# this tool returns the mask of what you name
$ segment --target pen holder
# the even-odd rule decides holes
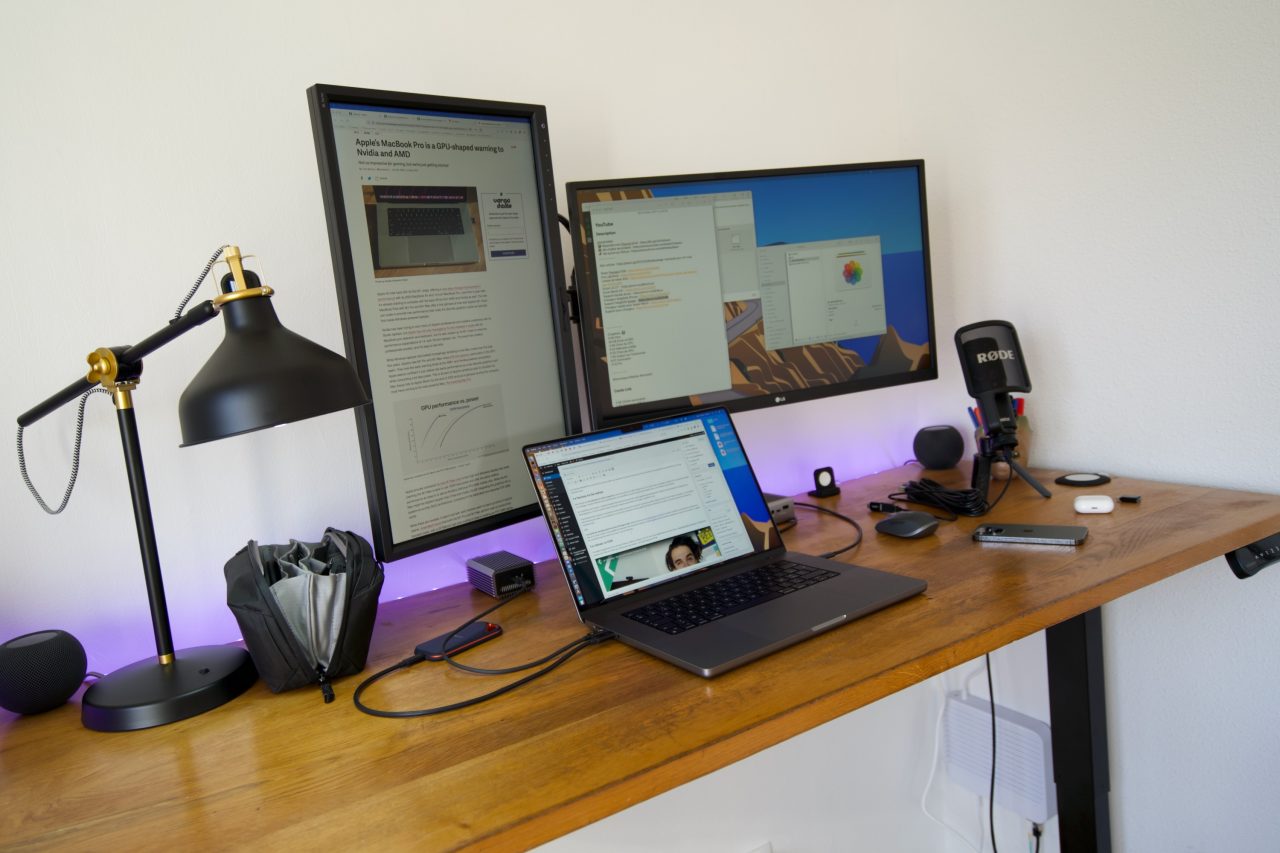
[[[1033,439],[1033,431],[1026,416],[1018,416],[1016,420],[1017,426],[1018,444],[1012,453],[1022,466],[1027,467],[1031,466],[1030,457],[1030,451]],[[1007,480],[1010,475],[1010,468],[1008,464],[1002,461],[993,463],[991,467],[991,476],[993,480]],[[979,446],[984,433],[979,429],[974,432],[975,440],[975,446]]]

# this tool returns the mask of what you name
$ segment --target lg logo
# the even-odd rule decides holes
[[[1010,350],[993,350],[985,353],[978,353],[976,357],[978,364],[1006,360],[1016,360],[1014,352]]]

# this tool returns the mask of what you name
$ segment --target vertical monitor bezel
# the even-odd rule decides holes
[[[537,220],[546,268],[547,303],[556,360],[547,369],[554,372],[559,387],[563,434],[570,435],[582,430],[567,308],[567,296],[545,106],[539,105],[315,84],[307,92],[346,353],[367,388],[371,387],[368,356],[358,298],[350,232],[341,191],[341,176],[330,105],[334,103],[386,108],[527,120],[531,130],[533,164],[538,190]],[[381,561],[396,560],[538,516],[541,512],[533,495],[525,505],[411,538],[394,539],[378,434],[378,407],[373,404],[357,409],[355,414],[376,554]]]

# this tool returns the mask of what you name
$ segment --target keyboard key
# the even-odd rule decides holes
[[[395,207],[387,209],[388,236],[396,237],[456,235],[464,234],[464,230],[461,210],[456,207],[441,207],[423,206],[421,207]]]
[[[699,588],[624,613],[628,618],[673,635],[758,605],[834,577],[835,571],[800,566],[787,560],[738,574]]]

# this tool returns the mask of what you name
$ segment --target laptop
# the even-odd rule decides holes
[[[525,446],[524,455],[580,619],[591,627],[613,632],[625,643],[701,676],[711,677],[924,591],[925,581],[786,551],[727,410],[717,408]]]
[[[479,257],[470,208],[464,191],[445,188],[424,188],[417,190],[393,187],[398,195],[380,194],[376,206],[378,267],[383,269],[392,268],[476,263]]]

